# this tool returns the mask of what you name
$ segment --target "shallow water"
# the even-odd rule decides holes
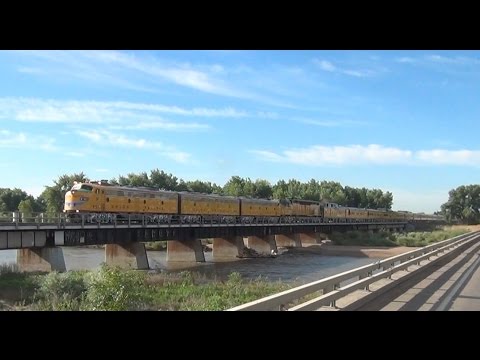
[[[205,263],[166,263],[166,251],[147,251],[150,269],[160,269],[166,271],[177,271],[188,270],[197,272],[208,278],[225,279],[231,272],[239,272],[243,277],[252,279],[260,277],[275,281],[279,280],[287,282],[305,283],[317,280],[373,262],[378,259],[359,257],[335,256],[325,256],[313,253],[284,252],[275,258],[263,258],[241,259],[225,262],[213,262],[212,252],[205,252]],[[64,254],[67,270],[94,269],[99,267],[101,263],[105,261],[105,254],[104,249],[97,249],[78,247],[63,247]],[[0,264],[16,263],[16,250],[1,250],[0,255]]]

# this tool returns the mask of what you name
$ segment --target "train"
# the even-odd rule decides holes
[[[70,221],[81,218],[85,221],[95,223],[100,222],[105,223],[123,220],[165,224],[212,224],[216,223],[235,224],[254,224],[339,223],[391,222],[396,221],[401,222],[419,220],[439,220],[440,216],[376,209],[369,209],[348,207],[329,202],[288,199],[275,200],[228,196],[190,192],[177,192],[145,187],[134,187],[113,185],[104,180],[88,182],[75,182],[71,189],[65,193],[64,212]]]

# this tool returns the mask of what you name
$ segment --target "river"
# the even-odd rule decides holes
[[[305,252],[280,252],[280,255],[274,258],[261,258],[241,259],[225,262],[213,262],[212,252],[205,252],[205,263],[180,263],[172,264],[166,262],[166,251],[147,251],[150,268],[169,272],[187,270],[193,271],[203,275],[210,279],[224,279],[232,272],[238,272],[245,278],[254,279],[260,276],[271,281],[295,282],[301,284],[317,280],[373,262],[378,259],[372,258],[340,256],[327,256]],[[65,262],[67,270],[97,269],[105,259],[104,249],[99,249],[79,247],[63,247]],[[0,265],[16,262],[16,250],[1,250],[0,255]]]

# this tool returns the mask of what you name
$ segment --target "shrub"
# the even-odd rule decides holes
[[[63,273],[53,272],[46,275],[41,275],[36,278],[38,287],[37,288],[34,296],[38,301],[37,306],[43,310],[79,310],[87,289],[87,286],[84,278],[85,272],[75,271]]]
[[[142,292],[145,286],[145,273],[133,270],[128,271],[122,270],[116,267],[110,267],[103,264],[100,270],[90,274],[87,281],[88,285],[88,290],[84,306],[86,310],[131,310],[138,309],[142,302],[143,297]]]

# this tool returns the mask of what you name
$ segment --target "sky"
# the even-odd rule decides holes
[[[233,174],[254,180],[265,179],[274,184],[281,179],[339,181],[343,186],[376,188],[393,192],[393,209],[432,213],[448,200],[448,192],[458,186],[478,183],[480,172],[479,116],[480,112],[480,51],[304,51],[294,50],[272,51],[225,50],[191,51],[37,51],[0,51],[0,187],[17,187],[37,196],[60,175],[83,171],[91,179],[109,179],[130,173],[148,172],[157,168],[185,180],[211,181],[223,186]]]

